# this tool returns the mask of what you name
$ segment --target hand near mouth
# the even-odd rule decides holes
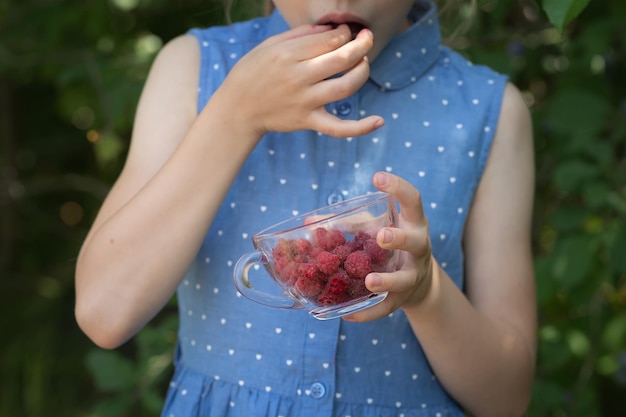
[[[220,106],[238,114],[237,119],[253,128],[260,135],[270,131],[286,132],[300,130],[314,130],[331,136],[342,137],[359,136],[375,130],[384,123],[380,116],[371,116],[358,120],[343,120],[327,112],[324,105],[346,98],[355,93],[369,78],[369,64],[366,56],[374,44],[371,31],[355,24],[329,24],[300,26],[266,40],[243,57],[233,68],[221,87],[217,90],[212,99],[221,101]],[[360,31],[353,37],[353,32],[356,28]],[[227,118],[234,119],[232,113]]]
[[[363,20],[356,16],[348,14],[330,14],[323,17],[317,21],[317,25],[328,25],[333,28],[337,28],[341,25],[347,25],[350,29],[352,36],[353,41],[363,29],[368,29],[369,25]]]

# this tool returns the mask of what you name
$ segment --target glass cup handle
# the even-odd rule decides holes
[[[234,268],[234,283],[236,288],[242,295],[251,300],[260,304],[275,308],[290,309],[302,308],[302,305],[287,295],[276,295],[270,294],[257,290],[252,284],[249,279],[248,274],[251,267],[256,264],[266,264],[268,261],[265,255],[260,251],[253,251],[245,254],[239,258]]]

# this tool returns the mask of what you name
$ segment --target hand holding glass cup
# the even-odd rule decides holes
[[[384,300],[388,293],[372,293],[365,287],[365,277],[371,272],[392,272],[397,268],[398,252],[382,249],[376,242],[376,234],[383,227],[397,227],[398,215],[394,199],[384,192],[375,192],[329,205],[289,219],[264,229],[251,238],[255,250],[241,256],[234,268],[234,282],[238,291],[248,299],[267,306],[286,309],[304,308],[314,317],[322,320],[336,318],[370,307]],[[262,264],[274,282],[282,291],[281,295],[271,294],[257,290],[249,280],[249,269],[256,264]]]

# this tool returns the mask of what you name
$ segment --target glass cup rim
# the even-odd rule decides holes
[[[265,228],[254,235],[252,240],[262,240],[275,235],[291,232],[305,227],[309,228],[325,224],[335,219],[339,216],[345,216],[356,211],[373,205],[383,200],[390,198],[391,194],[380,191],[373,191],[325,206],[302,213],[274,224]],[[312,222],[305,225],[304,223],[298,226],[286,228],[280,227],[299,219],[304,219],[320,212],[320,211],[349,204],[352,204],[360,200],[367,200],[363,204],[359,204],[348,210],[342,211]]]

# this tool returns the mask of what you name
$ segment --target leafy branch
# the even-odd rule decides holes
[[[591,0],[542,0],[542,7],[552,25],[562,34],[566,28],[575,18],[579,16],[588,5]]]

